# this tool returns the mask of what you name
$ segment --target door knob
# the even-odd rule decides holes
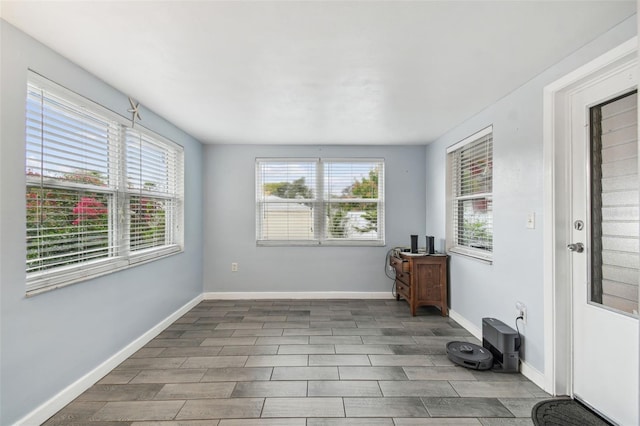
[[[581,253],[584,251],[584,246],[583,244],[578,242],[579,243],[576,243],[568,244],[567,247],[569,250],[574,252]]]

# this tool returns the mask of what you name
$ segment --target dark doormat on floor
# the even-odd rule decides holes
[[[611,426],[611,424],[590,410],[580,403],[572,399],[552,399],[537,403],[532,409],[532,420],[536,426]]]

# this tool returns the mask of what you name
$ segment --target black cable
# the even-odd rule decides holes
[[[395,281],[395,269],[393,269],[394,272],[392,277],[389,272],[390,271],[389,267],[391,254],[394,250],[395,249],[391,249],[387,251],[385,259],[384,271],[387,278],[391,279]]]
[[[392,296],[395,298],[397,297],[396,287],[395,280],[395,269],[393,269],[393,276],[390,275],[390,268],[388,267],[390,264],[390,260],[391,254],[394,250],[393,248],[389,250],[388,250],[385,257],[385,262],[384,266],[385,274],[389,279],[393,280],[391,291]]]
[[[516,349],[517,350],[519,350],[521,345],[522,341],[518,326],[518,320],[523,320],[524,322],[524,317],[521,315],[516,318],[515,323],[516,328],[518,336],[518,345]]]

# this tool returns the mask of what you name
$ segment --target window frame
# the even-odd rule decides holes
[[[446,185],[447,189],[446,216],[447,221],[446,236],[447,252],[462,255],[492,264],[493,260],[494,239],[493,222],[494,215],[493,206],[493,125],[490,125],[451,146],[446,150],[447,158],[446,166],[447,172]],[[483,201],[490,206],[488,213],[490,221],[490,248],[480,248],[460,243],[461,236],[458,232],[459,212],[460,203],[471,201],[476,200]],[[491,173],[489,184],[489,188],[482,192],[475,192],[464,194],[457,193],[458,189],[463,187],[467,183],[462,176],[466,169],[468,174],[472,171],[460,165],[462,152],[469,148],[475,148],[473,144],[489,144],[489,153],[487,159],[490,165]],[[462,238],[467,238],[463,234]],[[459,174],[455,175],[456,170]]]
[[[256,246],[385,246],[385,162],[384,158],[369,158],[359,157],[355,158],[313,157],[296,157],[274,158],[259,157],[255,159],[255,209],[256,220],[255,224]],[[294,164],[311,163],[315,164],[314,177],[314,198],[306,199],[292,199],[288,201],[278,201],[278,203],[289,204],[309,203],[313,204],[312,213],[313,237],[309,239],[265,239],[260,237],[263,229],[262,222],[262,207],[266,202],[260,199],[260,187],[262,183],[260,169],[261,165],[271,163],[290,163]],[[377,163],[381,169],[378,176],[378,199],[356,199],[340,200],[329,197],[325,185],[325,166],[337,163]],[[334,237],[330,237],[326,221],[327,216],[326,211],[330,203],[377,203],[377,239],[345,239]]]
[[[115,129],[108,134],[105,160],[108,164],[107,182],[105,186],[95,186],[65,181],[54,177],[45,177],[43,169],[43,157],[36,159],[30,157],[28,149],[29,145],[25,140],[25,190],[35,187],[40,189],[52,188],[80,193],[84,191],[108,194],[109,199],[107,207],[109,244],[106,257],[64,264],[26,273],[25,284],[27,296],[31,296],[125,269],[135,265],[159,259],[182,252],[184,248],[183,210],[184,206],[184,151],[183,147],[136,123],[135,129],[131,127],[131,122],[102,106],[30,70],[27,79],[27,98],[25,98],[25,113],[29,97],[33,90],[38,90],[44,99],[51,98],[63,101],[66,107],[99,117]],[[167,175],[172,174],[172,193],[157,193],[149,194],[145,191],[129,189],[129,185],[126,167],[127,159],[127,140],[125,133],[134,132],[153,141],[176,157],[173,169],[167,164]],[[168,226],[174,239],[165,244],[153,247],[132,251],[129,245],[130,235],[131,210],[129,204],[132,197],[150,195],[173,201],[176,210],[171,213],[171,225],[164,224],[166,233]],[[40,145],[46,147],[46,138],[40,134]],[[40,174],[30,174],[29,170],[35,168]],[[25,127],[25,139],[29,135]],[[25,203],[25,215],[27,207]]]

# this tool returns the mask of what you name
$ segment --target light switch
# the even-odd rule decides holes
[[[535,212],[532,212],[527,215],[527,219],[526,226],[528,229],[535,229]]]

